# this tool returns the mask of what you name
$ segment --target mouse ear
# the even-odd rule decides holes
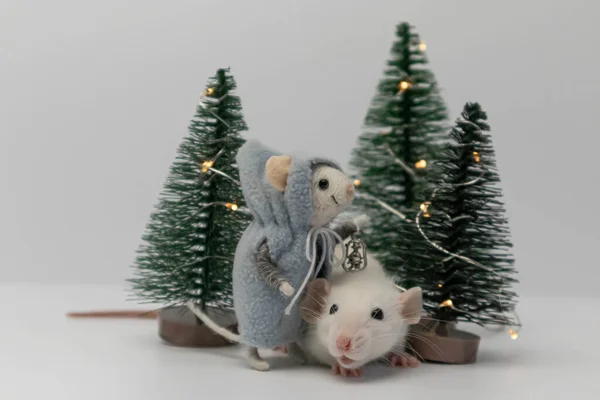
[[[330,292],[331,287],[329,281],[323,278],[318,278],[307,285],[306,292],[300,303],[300,310],[302,317],[307,323],[314,324],[320,317],[323,311],[326,300]]]
[[[271,185],[278,190],[282,192],[284,191],[286,186],[288,174],[291,163],[291,156],[272,156],[266,161],[265,173],[268,180]]]
[[[419,323],[421,317],[422,307],[422,291],[420,287],[414,287],[407,290],[399,295],[399,306],[401,315],[409,325],[413,325]]]

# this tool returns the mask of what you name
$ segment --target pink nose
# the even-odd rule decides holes
[[[350,182],[347,186],[346,191],[347,197],[349,200],[353,198],[355,189],[354,190],[354,185],[351,183]]]
[[[352,343],[351,339],[349,337],[342,335],[340,335],[336,340],[336,344],[339,350],[346,351],[350,350]]]

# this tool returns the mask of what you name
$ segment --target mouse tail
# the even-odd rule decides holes
[[[69,318],[123,318],[156,319],[158,316],[158,312],[150,310],[149,311],[137,310],[100,310],[98,311],[77,311],[69,312],[65,315]]]
[[[206,314],[191,301],[188,301],[186,304],[189,309],[208,327],[213,331],[223,337],[232,342],[241,343],[241,336],[232,332],[225,328],[219,325],[215,322]]]

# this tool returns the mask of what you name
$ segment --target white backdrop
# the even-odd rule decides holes
[[[134,252],[181,138],[185,135],[199,93],[217,68],[230,66],[236,78],[251,136],[285,151],[317,149],[346,164],[394,37],[395,24],[404,20],[412,22],[428,45],[428,55],[454,119],[466,101],[478,101],[489,112],[513,235],[522,294],[558,294],[597,295],[598,271],[598,167],[594,159],[598,151],[598,56],[600,3],[593,1],[381,1],[314,0],[160,1],[0,0],[0,280],[120,283],[130,275]]]

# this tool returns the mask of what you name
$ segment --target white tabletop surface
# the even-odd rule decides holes
[[[453,366],[425,364],[415,370],[378,367],[367,368],[363,377],[351,379],[332,375],[329,369],[294,365],[284,358],[279,359],[271,371],[261,372],[248,369],[241,358],[239,347],[215,349],[186,349],[167,346],[157,337],[157,322],[152,320],[69,320],[63,315],[69,310],[144,308],[127,302],[123,288],[100,286],[54,286],[38,284],[2,284],[0,288],[0,300],[3,305],[0,334],[0,400],[40,399],[117,400],[239,399],[326,400],[337,399],[479,399],[545,399],[600,399],[600,352],[598,336],[600,329],[600,299],[555,299],[527,298],[521,300],[520,311],[524,326],[518,340],[512,341],[506,333],[483,332],[479,361],[473,365]]]

